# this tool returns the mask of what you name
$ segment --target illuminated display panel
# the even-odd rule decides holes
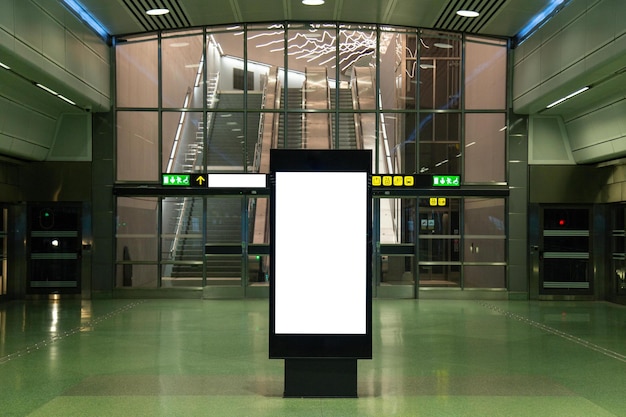
[[[273,150],[270,159],[271,183],[270,296],[270,328],[269,353],[271,358],[371,358],[371,188],[368,183],[371,167],[371,152],[366,150]]]
[[[278,172],[275,179],[276,183],[275,255],[276,259],[274,280],[276,301],[275,310],[276,315],[275,330],[276,334],[366,334],[366,328],[367,220],[367,172]]]

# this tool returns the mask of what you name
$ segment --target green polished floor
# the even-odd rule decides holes
[[[282,399],[284,361],[268,359],[268,300],[222,301],[168,300],[99,300],[95,301],[15,302],[0,304],[0,416],[422,416],[626,416],[626,307],[604,303],[405,300],[374,300],[374,359],[358,361],[359,399]]]

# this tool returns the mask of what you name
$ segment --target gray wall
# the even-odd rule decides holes
[[[626,106],[626,55],[626,25],[623,18],[626,14],[626,2],[622,0],[572,0],[570,4],[514,51],[513,103],[515,112],[534,115],[560,116],[565,130],[565,136],[575,162],[580,164],[611,160],[626,155],[626,124],[623,117]],[[547,105],[585,86],[591,86],[591,89],[579,96],[551,109],[546,109]]]

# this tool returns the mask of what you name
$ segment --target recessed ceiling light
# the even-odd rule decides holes
[[[312,6],[316,6],[323,5],[325,2],[325,0],[302,0],[302,4]]]
[[[469,10],[459,10],[455,13],[458,15],[464,17],[472,18],[480,16],[479,15],[479,13],[475,11]]]
[[[146,11],[146,14],[153,16],[156,16],[168,14],[170,12],[169,9],[161,8],[157,8],[155,9],[151,9]]]

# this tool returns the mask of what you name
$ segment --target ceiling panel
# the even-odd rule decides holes
[[[80,0],[84,7],[97,18],[112,35],[118,35],[170,28],[183,28],[187,26],[219,25],[240,22],[260,22],[293,20],[316,21],[337,21],[384,24],[427,28],[436,28],[511,37],[515,35],[532,17],[549,4],[551,0],[327,0],[323,6],[304,6],[297,0],[108,0]],[[167,7],[177,11],[168,17],[152,17],[144,14],[147,5]],[[471,19],[458,17],[455,13],[460,8],[474,9],[483,12],[479,18]]]
[[[284,7],[290,3],[283,0],[266,0],[262,1],[254,0],[231,0],[236,2],[238,8],[241,14],[243,22],[261,22],[289,20],[290,18],[286,15]]]

